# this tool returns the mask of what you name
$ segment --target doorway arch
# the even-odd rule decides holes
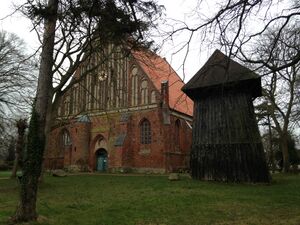
[[[99,148],[95,153],[96,163],[96,171],[102,172],[106,172],[108,167],[108,155],[107,151],[103,148]]]

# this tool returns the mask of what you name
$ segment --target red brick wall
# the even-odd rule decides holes
[[[80,123],[72,121],[68,124],[52,130],[49,137],[45,155],[45,164],[44,162],[45,167],[55,167],[54,165],[60,165],[56,167],[61,167],[61,161],[63,161],[64,168],[70,165],[77,165],[81,167],[88,164],[87,163],[89,153],[90,123]],[[64,146],[62,142],[62,134],[65,129],[69,132],[71,140],[71,145]]]
[[[64,166],[85,164],[91,170],[95,170],[96,166],[96,152],[99,147],[106,149],[108,156],[108,163],[109,169],[116,170],[123,168],[140,169],[148,170],[155,169],[162,171],[174,171],[188,168],[188,156],[191,144],[191,130],[183,119],[180,119],[179,145],[176,144],[175,122],[179,118],[171,115],[171,125],[163,125],[162,120],[162,113],[159,107],[153,109],[146,109],[139,111],[132,112],[130,118],[127,122],[120,122],[120,117],[121,113],[91,117],[91,123],[89,124],[76,122],[53,130],[50,135],[49,142],[47,149],[47,154],[45,166],[48,167],[55,165],[61,166],[61,160],[53,161],[55,158],[64,157]],[[150,144],[140,144],[140,123],[143,119],[147,119],[151,124],[151,132],[152,140]],[[59,144],[59,139],[63,129],[68,129],[72,140],[72,145],[64,148]],[[121,133],[127,133],[123,146],[115,146],[115,139]],[[97,143],[99,139],[103,139],[101,146]],[[53,164],[49,165],[50,161]]]
[[[134,113],[130,122],[131,128],[130,136],[132,137],[130,147],[132,150],[132,168],[154,168],[165,169],[165,165],[164,163],[165,159],[164,150],[164,137],[163,128],[161,122],[161,117],[160,112],[157,108],[153,110],[150,110],[139,112]],[[140,144],[140,123],[144,118],[150,121],[151,127],[151,144]]]
[[[176,117],[171,115],[171,124],[166,129],[165,128],[168,141],[165,143],[166,155],[166,167],[168,172],[183,170],[187,170],[189,166],[189,154],[192,141],[191,139],[192,133],[192,129],[189,127],[184,119]],[[179,132],[177,135],[175,131],[176,129],[176,125],[175,125],[177,120],[179,120],[180,121]]]
[[[74,165],[74,164],[80,166],[87,165],[89,154],[90,131],[90,129],[91,123],[83,123],[75,122],[77,123],[71,125],[72,127],[70,128],[72,139],[72,155],[71,164]]]

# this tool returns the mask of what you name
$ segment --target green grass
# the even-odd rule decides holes
[[[5,178],[9,178],[11,176],[12,172],[10,171],[0,171],[0,179],[3,178],[1,179]],[[20,175],[21,173],[21,171],[18,171],[17,174]]]
[[[278,174],[271,185],[232,184],[195,181],[185,177],[179,181],[171,182],[164,176],[115,176],[109,175],[105,176],[93,175],[71,176],[60,178],[46,176],[44,182],[39,189],[38,211],[41,216],[40,222],[29,224],[58,225],[189,225],[217,224],[222,225],[300,225],[300,175],[282,175]],[[14,213],[18,196],[17,182],[9,179],[0,179],[0,224],[4,224],[8,217]]]
[[[0,171],[0,179],[3,178],[10,177],[11,173],[11,171]]]

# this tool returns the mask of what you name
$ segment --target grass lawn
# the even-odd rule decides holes
[[[179,181],[169,182],[165,176],[139,176],[87,175],[70,176],[61,178],[46,176],[44,182],[39,188],[38,211],[41,216],[40,222],[29,224],[74,225],[199,225],[211,224],[226,225],[300,225],[300,175],[290,175],[284,176],[279,174],[274,177],[272,185],[231,184],[195,181],[185,177]],[[6,220],[14,212],[18,196],[18,190],[17,181],[6,179],[0,179],[0,224],[6,224]]]
[[[10,171],[0,171],[0,180],[2,178],[6,178],[11,176],[12,172]],[[18,170],[17,175],[21,175],[21,172],[19,171]]]
[[[10,177],[9,176],[11,175],[11,171],[0,171],[0,178]]]

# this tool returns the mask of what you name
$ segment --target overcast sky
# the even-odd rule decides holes
[[[162,57],[166,57],[166,58],[177,72],[184,80],[186,82],[196,73],[207,59],[212,50],[207,52],[204,49],[200,50],[199,45],[195,41],[192,45],[184,68],[182,67],[183,61],[185,55],[185,51],[174,54],[176,49],[186,41],[186,37],[183,35],[174,39],[172,43],[170,40],[167,44],[165,44],[159,53]],[[13,3],[19,4],[25,1],[23,0],[1,0],[0,17],[1,19],[7,17],[3,20],[0,20],[0,29],[3,30],[15,33],[24,40],[27,44],[29,51],[34,51],[39,45],[37,40],[34,31],[31,31],[32,27],[29,20],[23,17],[19,14],[16,14],[9,16],[14,10]],[[193,10],[196,6],[197,0],[160,0],[159,3],[164,5],[166,9],[166,18],[170,19],[171,18],[175,20],[186,21],[190,22],[190,15]],[[157,42],[159,42],[159,37],[157,37]],[[159,36],[158,32],[155,36]]]
[[[184,71],[182,65],[185,54],[185,51],[174,54],[179,47],[186,42],[188,35],[182,34],[178,37],[174,37],[173,42],[169,42],[163,46],[159,54],[167,59],[180,76],[187,82],[203,65],[214,50],[214,48],[206,48],[205,44],[203,46],[196,37],[192,43],[185,66]],[[39,45],[34,32],[30,32],[32,28],[30,21],[18,14],[7,16],[15,10],[13,9],[12,2],[19,4],[25,0],[1,0],[0,18],[8,17],[5,19],[0,21],[0,29],[15,33],[23,39],[27,44],[29,51],[34,51]],[[197,13],[197,17],[209,14],[216,10],[216,7],[212,6],[213,2],[219,2],[214,0],[202,0],[202,8],[196,8],[198,0],[159,0],[159,3],[164,5],[166,9],[166,18],[171,18],[174,20],[183,21],[189,24],[193,23],[193,14]],[[259,26],[259,23],[255,23],[255,27]],[[274,10],[280,10],[279,6]],[[201,21],[194,21],[194,23],[198,23]],[[157,37],[158,43],[161,39]],[[163,25],[169,24],[167,22]],[[159,36],[158,32],[156,35]]]

